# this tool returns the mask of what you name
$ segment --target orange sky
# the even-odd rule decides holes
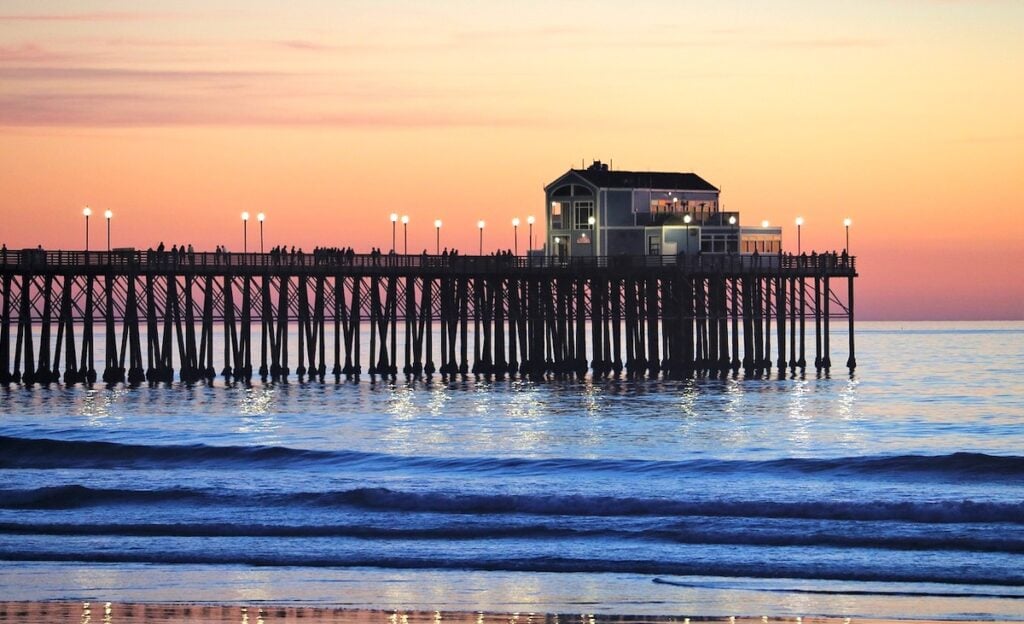
[[[241,249],[241,211],[266,212],[267,244],[390,247],[390,211],[410,215],[410,250],[434,247],[433,219],[443,218],[442,245],[476,249],[476,220],[486,218],[485,247],[512,247],[511,217],[543,212],[542,187],[570,167],[599,157],[621,169],[694,171],[721,188],[724,208],[784,225],[787,244],[795,243],[794,217],[804,216],[804,248],[842,249],[844,216],[853,218],[851,249],[861,259],[857,311],[862,318],[1022,319],[1024,310],[1024,4],[1013,0],[618,2],[297,2],[229,1],[126,2],[7,2],[0,7],[0,237],[8,246],[83,247],[82,205],[114,210],[113,245],[146,248],[160,241]],[[103,225],[93,218],[93,245],[102,247]]]

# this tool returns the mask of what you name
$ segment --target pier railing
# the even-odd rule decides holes
[[[468,273],[544,270],[557,272],[601,269],[624,270],[677,268],[685,271],[738,273],[782,271],[807,274],[856,275],[856,258],[845,254],[725,254],[721,253],[666,255],[575,256],[571,257],[486,255],[482,256],[447,255],[363,254],[346,253],[332,250],[319,250],[308,253],[268,253],[143,251],[130,249],[108,251],[81,251],[25,249],[0,251],[0,266],[8,269],[42,271],[65,269],[102,271],[112,269],[143,273],[174,271],[257,273],[289,269],[352,270],[367,273],[402,271],[449,271]]]

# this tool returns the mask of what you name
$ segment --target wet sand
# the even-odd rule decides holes
[[[458,624],[629,624],[654,623],[719,622],[723,624],[753,624],[776,623],[799,624],[882,624],[888,622],[927,624],[947,623],[952,620],[875,619],[812,617],[774,617],[766,616],[702,617],[697,615],[657,616],[509,613],[364,610],[315,606],[234,605],[85,602],[11,602],[0,602],[0,624],[40,624],[49,623],[108,624],[175,623],[204,624],[268,624],[272,623],[307,624],[439,624],[443,622]],[[1010,620],[980,620],[988,624]],[[979,620],[956,620],[962,622]]]

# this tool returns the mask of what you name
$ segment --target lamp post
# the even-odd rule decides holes
[[[247,253],[247,225],[250,215],[246,210],[241,213],[241,218],[243,222],[243,253]]]
[[[395,251],[396,247],[396,226],[398,219],[397,213],[390,213],[390,220],[392,224],[392,251]]]
[[[518,227],[520,223],[520,218],[516,217],[512,219],[512,223],[514,230],[514,255],[518,256]]]
[[[113,215],[112,211],[108,209],[104,214],[106,220],[107,226],[107,252],[109,253],[111,250],[110,238],[111,228],[111,219]]]
[[[592,257],[597,255],[596,244],[597,246],[596,237],[596,232],[594,231],[594,227],[596,220],[594,216],[590,216],[588,219],[588,225],[591,230]]]
[[[440,230],[442,225],[442,221],[440,219],[436,219],[434,222],[436,233],[436,254],[440,256]]]
[[[481,256],[483,255],[482,251],[483,243],[483,232],[485,225],[485,220],[479,220],[477,224],[479,229],[479,255]]]
[[[88,252],[89,250],[89,218],[93,212],[89,206],[84,207],[82,212],[84,216],[85,220],[85,251]]]
[[[408,215],[404,215],[400,218],[403,225],[404,245],[404,254],[408,256],[408,233],[407,229],[408,227],[409,219]]]
[[[689,213],[683,216],[683,220],[686,225],[686,254],[688,257],[690,250],[690,224],[692,220],[692,217]]]
[[[257,219],[259,223],[260,229],[260,253],[263,254],[264,252],[264,227],[265,213],[261,212],[257,214]]]
[[[853,221],[849,218],[845,218],[843,224],[844,222],[846,237],[846,248],[847,254],[850,254],[849,233],[849,229]]]
[[[801,217],[797,217],[795,221],[797,227],[798,235],[798,254],[799,256],[802,250],[801,232],[801,228],[805,220]]]
[[[529,229],[529,241],[528,253],[532,250],[533,246],[533,225],[535,222],[535,216],[528,216],[527,221]]]

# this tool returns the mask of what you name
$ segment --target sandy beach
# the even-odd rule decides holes
[[[927,624],[952,621],[967,622],[971,620],[863,619],[855,618],[742,616],[728,617],[702,617],[698,615],[652,616],[570,614],[362,610],[319,606],[176,604],[45,601],[27,602],[0,602],[0,624],[39,624],[59,622],[118,624],[167,623],[211,624],[232,623],[250,624],[281,623],[330,624],[438,624],[445,622],[460,624],[557,624],[561,623],[598,624],[606,623],[625,624],[653,623],[718,622],[725,624],[764,624],[768,622],[783,622],[797,624],[880,624],[891,622]],[[982,620],[987,623],[1010,622],[1014,620]]]

